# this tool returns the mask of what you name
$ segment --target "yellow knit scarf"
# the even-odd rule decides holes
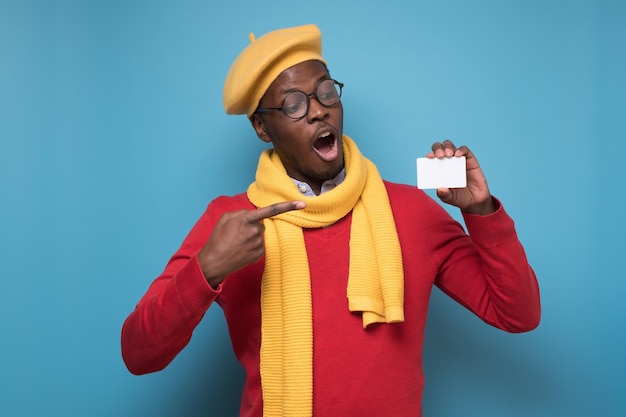
[[[261,287],[262,336],[260,358],[260,367],[264,407],[264,416],[311,416],[313,399],[312,386],[312,350],[313,342],[311,292],[308,262],[302,229],[323,227],[331,225],[352,211],[349,274],[347,293],[349,311],[362,312],[363,326],[378,322],[398,322],[404,319],[404,289],[402,258],[396,229],[385,187],[375,165],[364,157],[350,137],[343,135],[343,144],[346,178],[339,186],[316,197],[304,197],[294,185],[276,153],[268,149],[261,154],[254,183],[249,186],[247,193],[250,201],[259,208],[283,201],[301,200],[306,202],[306,208],[285,213],[265,220],[265,268]]]

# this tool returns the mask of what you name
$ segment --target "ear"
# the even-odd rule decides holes
[[[265,125],[265,122],[261,116],[257,113],[256,113],[251,116],[250,120],[252,125],[258,137],[264,142],[269,143],[272,141],[267,129]]]

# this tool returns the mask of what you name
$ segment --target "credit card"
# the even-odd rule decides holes
[[[462,157],[453,157],[440,159],[434,158],[417,158],[417,187],[420,189],[434,189],[442,187],[447,188],[466,188],[466,160],[463,155]]]

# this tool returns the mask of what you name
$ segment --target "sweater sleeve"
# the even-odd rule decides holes
[[[522,332],[531,330],[538,326],[541,313],[539,290],[535,274],[529,264],[524,250],[519,240],[512,220],[498,201],[498,210],[487,216],[482,216],[467,214],[463,215],[469,236],[453,237],[443,245],[447,248],[437,251],[443,255],[436,284],[448,295],[469,309],[487,323],[509,332]]]
[[[156,278],[122,325],[121,340],[122,357],[129,371],[134,374],[144,374],[161,370],[166,367],[187,344],[191,338],[192,333],[210,306],[221,292],[221,286],[214,291],[205,279],[196,255],[206,242],[215,223],[212,207],[212,203],[194,226],[178,250],[169,261],[161,275]]]

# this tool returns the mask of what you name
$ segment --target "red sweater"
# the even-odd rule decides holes
[[[427,311],[431,289],[434,284],[489,324],[510,332],[528,331],[536,327],[541,319],[538,285],[516,234],[513,222],[501,206],[490,216],[465,215],[464,219],[471,239],[440,205],[415,187],[385,182],[401,244],[405,275],[405,322],[373,325],[364,331],[360,315],[348,312],[346,293],[347,286],[351,214],[330,227],[303,230],[310,266],[313,312],[313,416],[420,416],[423,390],[422,350]],[[244,193],[231,197],[219,197],[210,204],[163,272],[152,284],[124,324],[122,331],[122,354],[128,368],[134,375],[158,371],[169,364],[190,340],[193,331],[214,300],[223,308],[236,356],[246,372],[240,416],[262,416],[262,396],[259,370],[260,330],[260,286],[264,263],[263,259],[230,275],[215,292],[207,283],[197,260],[197,253],[207,241],[215,224],[223,213],[243,209],[254,209]]]

